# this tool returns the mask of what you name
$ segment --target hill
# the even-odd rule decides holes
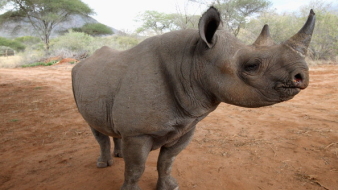
[[[32,25],[29,22],[27,18],[23,18],[25,19],[18,19],[14,21],[13,20],[9,21],[6,21],[1,24],[0,25],[0,37],[13,38],[25,36],[37,36]],[[89,16],[77,15],[71,15],[69,19],[68,20],[63,22],[56,26],[56,27],[52,32],[51,37],[56,37],[68,30],[68,29],[81,27],[86,24],[91,23],[99,23],[98,21],[93,18]],[[114,28],[111,27],[114,33],[118,33],[119,31]]]

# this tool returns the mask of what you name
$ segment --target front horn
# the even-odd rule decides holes
[[[303,57],[305,57],[308,48],[310,43],[313,32],[315,25],[315,14],[313,10],[311,9],[307,20],[303,27],[300,30],[300,31],[285,42],[283,43],[292,50],[296,52]]]

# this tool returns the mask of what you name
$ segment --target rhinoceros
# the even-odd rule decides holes
[[[309,84],[309,77],[308,68],[305,58],[315,25],[315,14],[312,9],[305,24],[294,36],[277,45],[270,36],[268,25],[264,26],[256,41],[251,45],[246,45],[222,28],[220,14],[216,8],[211,7],[201,16],[197,30],[190,29],[170,32],[165,34],[148,38],[133,48],[123,51],[119,51],[106,47],[102,47],[91,56],[76,65],[72,70],[72,81],[74,97],[79,111],[90,127],[100,147],[101,153],[97,161],[97,167],[106,167],[113,164],[111,152],[110,136],[114,138],[114,156],[123,157],[125,162],[124,181],[121,189],[139,189],[138,182],[145,168],[145,162],[150,151],[160,148],[157,166],[158,176],[157,189],[179,189],[178,184],[171,174],[172,165],[176,156],[187,146],[193,135],[197,123],[214,110],[221,102],[244,107],[253,108],[271,105],[291,99]]]

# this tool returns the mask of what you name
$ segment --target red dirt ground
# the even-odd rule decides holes
[[[176,159],[173,169],[173,175],[179,182],[181,190],[224,190],[253,190],[290,189],[338,190],[338,66],[320,66],[310,68],[310,86],[291,101],[264,108],[248,109],[223,104],[214,112],[198,124],[196,133],[191,143]],[[46,67],[15,69],[0,69],[0,189],[46,189],[50,190],[69,189],[119,189],[123,182],[124,160],[117,157],[113,166],[102,169],[96,168],[96,162],[99,152],[99,148],[87,125],[76,109],[71,90],[70,70],[73,66],[65,64]],[[155,189],[157,177],[156,166],[158,151],[152,151],[146,164],[146,170],[139,183],[143,190]]]

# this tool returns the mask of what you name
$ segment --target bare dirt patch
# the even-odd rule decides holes
[[[231,189],[241,190],[254,189],[328,189],[333,190],[338,188],[338,66],[319,66],[311,68],[309,88],[302,92],[291,101],[264,108],[250,109],[221,104],[218,109],[198,124],[195,136],[189,146],[177,157],[172,173],[177,179],[182,190]],[[96,168],[96,159],[99,153],[99,148],[87,125],[77,111],[71,90],[70,70],[73,66],[65,64],[48,67],[17,69],[0,69],[0,189],[119,189],[123,182],[124,159],[116,158],[113,166],[103,169]],[[155,189],[157,176],[156,165],[158,151],[152,151],[148,159],[146,170],[140,181],[141,189]]]

